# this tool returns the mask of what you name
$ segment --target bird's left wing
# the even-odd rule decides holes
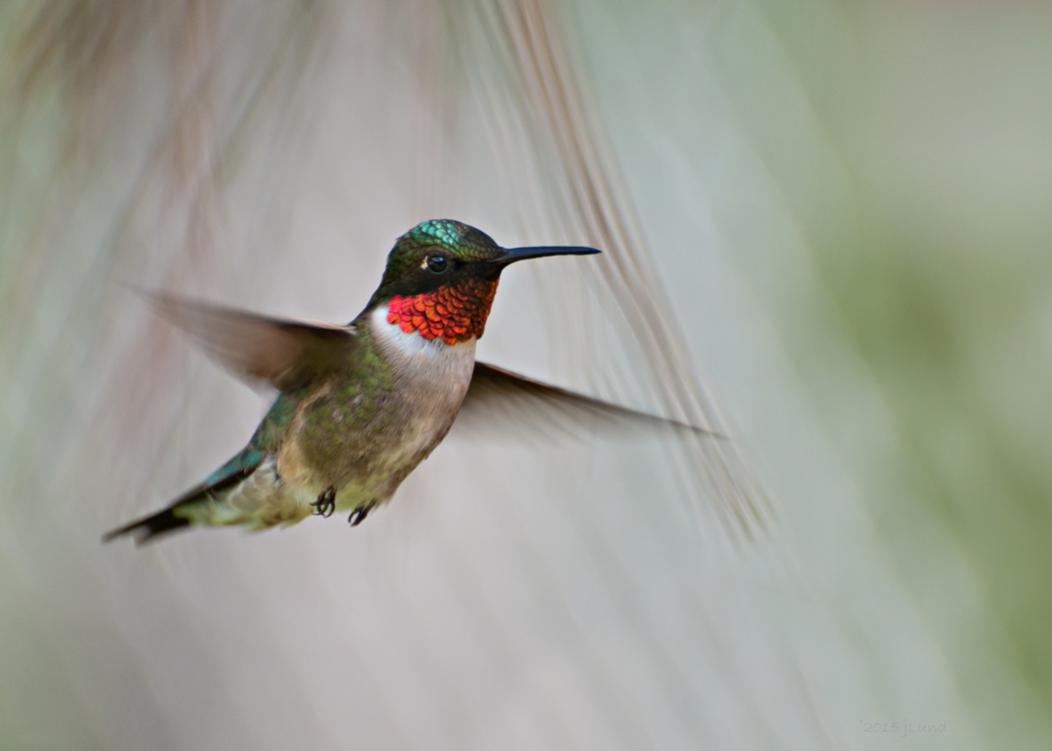
[[[502,434],[538,433],[542,435],[557,432],[577,433],[598,430],[609,433],[648,426],[670,428],[682,433],[721,439],[723,435],[686,422],[619,405],[548,384],[483,362],[476,362],[472,380],[456,423],[459,430],[482,431],[498,422],[502,415],[509,420],[499,425]]]
[[[292,390],[305,384],[315,377],[335,369],[347,360],[356,345],[353,327],[278,319],[167,294],[147,293],[148,298],[161,315],[190,334],[213,358],[240,378],[254,384],[263,381],[283,391]]]

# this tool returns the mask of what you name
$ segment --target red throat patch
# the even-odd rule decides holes
[[[497,280],[468,279],[459,282],[454,286],[444,286],[429,292],[406,297],[395,294],[388,302],[387,321],[400,327],[403,332],[409,333],[415,331],[428,340],[439,338],[450,345],[482,336],[497,286]]]

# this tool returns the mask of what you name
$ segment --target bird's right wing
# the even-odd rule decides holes
[[[687,472],[684,479],[701,493],[717,495],[721,502],[715,506],[721,515],[734,522],[728,529],[740,529],[750,534],[751,527],[764,524],[764,495],[743,465],[733,442],[723,434],[686,421],[664,417],[584,395],[477,361],[469,389],[454,426],[454,432],[491,441],[502,437],[514,441],[523,439],[548,442],[560,435],[581,438],[599,434],[611,436],[666,432],[674,437]]]
[[[148,298],[161,315],[190,334],[210,356],[241,379],[257,385],[261,380],[282,391],[292,390],[307,383],[311,378],[338,368],[351,355],[357,343],[353,327],[278,319],[171,295],[148,293]]]
[[[608,435],[646,428],[666,428],[683,434],[716,439],[725,438],[721,434],[677,419],[664,417],[585,395],[482,362],[476,362],[472,380],[456,423],[462,432],[466,429],[476,433],[495,426],[501,435],[535,434],[540,437],[553,433],[592,433],[598,431]]]

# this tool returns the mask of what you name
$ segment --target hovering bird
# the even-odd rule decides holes
[[[441,219],[422,222],[400,237],[389,254],[382,280],[363,311],[347,326],[280,320],[165,295],[152,298],[162,314],[197,338],[209,354],[241,378],[268,384],[281,392],[244,448],[202,482],[157,512],[107,533],[105,540],[132,533],[140,543],[191,526],[243,526],[254,530],[297,523],[309,516],[347,512],[350,525],[359,525],[374,508],[388,501],[408,474],[430,455],[461,412],[481,411],[480,419],[500,405],[524,400],[535,410],[546,406],[570,417],[669,423],[698,433],[700,429],[551,386],[475,360],[476,342],[483,334],[502,270],[513,262],[550,256],[598,254],[597,248],[570,246],[501,248],[484,232],[457,221]]]

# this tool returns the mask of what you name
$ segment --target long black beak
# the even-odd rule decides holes
[[[522,260],[562,255],[589,255],[602,253],[598,249],[581,246],[533,246],[529,247],[509,248],[502,249],[504,253],[493,260],[502,266]]]

